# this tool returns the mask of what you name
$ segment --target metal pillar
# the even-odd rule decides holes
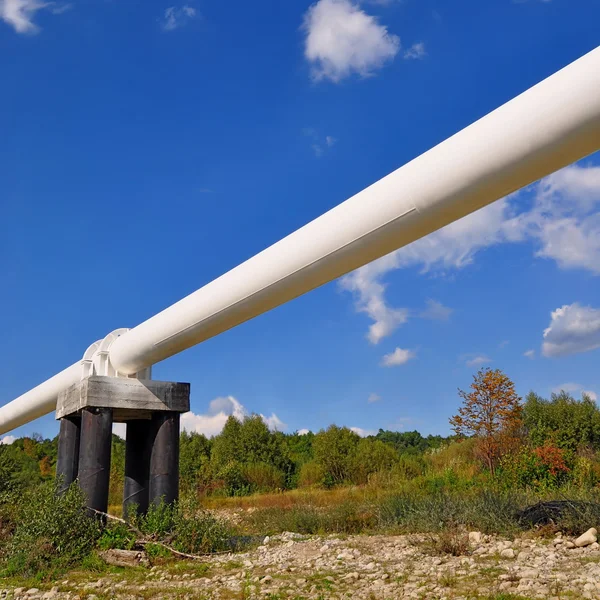
[[[96,511],[107,512],[110,471],[112,425],[112,408],[84,408],[81,412],[81,432],[79,466],[79,483],[87,499],[87,506]]]
[[[152,417],[152,445],[150,457],[149,501],[157,506],[162,501],[167,504],[171,504],[177,500],[179,495],[179,444],[180,412],[164,411],[166,412],[155,412]]]
[[[135,512],[142,514],[146,513],[149,503],[149,481],[152,423],[151,419],[128,421],[126,425],[126,440],[125,473],[123,505],[123,515],[126,520]]]
[[[56,471],[56,476],[58,484],[58,492],[62,493],[67,490],[72,483],[77,479],[78,475],[80,441],[81,421],[79,416],[61,418],[60,425]]]

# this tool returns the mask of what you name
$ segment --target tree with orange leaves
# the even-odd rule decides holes
[[[480,370],[474,377],[468,392],[459,389],[459,395],[464,401],[457,414],[450,419],[450,425],[457,434],[463,436],[474,436],[477,440],[477,449],[489,470],[493,475],[498,460],[509,445],[515,442],[522,425],[522,413],[521,398],[515,393],[514,384],[508,376],[498,369],[485,368]]]

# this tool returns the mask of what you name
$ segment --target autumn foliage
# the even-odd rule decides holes
[[[457,414],[449,420],[454,431],[461,436],[473,436],[476,440],[478,453],[491,473],[494,473],[499,460],[505,452],[515,444],[522,428],[522,409],[520,397],[516,394],[513,381],[499,369],[484,368],[480,370],[474,377],[469,391],[459,390],[459,395],[464,401]]]

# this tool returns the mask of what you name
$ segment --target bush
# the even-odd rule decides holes
[[[115,549],[121,549],[130,550],[134,548],[136,539],[135,535],[127,525],[121,522],[109,521],[106,527],[102,533],[97,543],[97,547],[102,550]]]
[[[79,563],[92,552],[101,531],[99,521],[88,516],[85,510],[85,500],[79,487],[74,485],[61,495],[57,494],[55,484],[47,483],[25,494],[18,502],[17,524],[12,538],[8,544],[3,559],[3,574],[43,578],[59,573]]]
[[[171,505],[161,504],[157,506],[152,505],[146,515],[136,517],[135,526],[143,533],[156,541],[167,543],[177,551],[190,554],[200,554],[226,550],[230,549],[232,534],[228,527],[211,515],[203,510],[193,501]]]
[[[468,534],[463,530],[456,528],[450,528],[443,530],[437,534],[428,536],[425,541],[424,548],[432,554],[436,555],[443,554],[441,555],[463,556],[470,553],[470,546]]]
[[[307,487],[319,485],[323,483],[324,475],[324,470],[320,465],[313,461],[303,464],[301,468],[298,479],[298,483],[299,487]]]
[[[254,492],[264,492],[280,490],[284,488],[285,480],[285,474],[274,466],[264,463],[250,463],[242,466],[241,471],[242,476],[245,481],[248,488]]]
[[[238,461],[231,461],[220,469],[217,475],[217,479],[222,481],[222,489],[226,496],[242,496],[252,494],[252,489],[244,475],[243,467]]]
[[[497,475],[500,482],[510,488],[517,487],[524,488],[531,487],[542,490],[549,489],[554,489],[567,482],[571,470],[567,463],[565,451],[558,447],[547,444],[541,447],[532,449],[525,446],[517,452],[503,456]]]

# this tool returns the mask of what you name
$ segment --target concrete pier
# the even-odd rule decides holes
[[[107,512],[113,422],[127,423],[123,514],[127,517],[135,504],[137,512],[146,513],[149,504],[172,503],[179,498],[179,440],[180,414],[189,411],[190,386],[186,383],[166,382],[102,376],[91,376],[63,391],[59,396],[56,414],[61,421],[59,440],[59,461],[57,472],[64,482],[63,487],[77,479],[86,496],[89,508],[103,512]]]

